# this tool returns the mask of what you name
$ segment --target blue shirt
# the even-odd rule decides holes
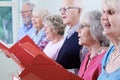
[[[22,39],[25,35],[31,36],[33,31],[33,26],[31,22],[29,29],[25,24],[19,29],[18,36],[18,40]]]
[[[110,73],[108,73],[105,71],[105,67],[106,65],[110,60],[110,56],[113,51],[115,48],[114,46],[111,46],[108,50],[104,57],[103,56],[102,65],[102,69],[101,73],[98,78],[97,80],[120,80],[120,68],[119,68],[116,70]]]
[[[35,44],[39,45],[37,46],[39,47],[43,50],[46,45],[47,45],[48,41],[46,38],[46,35],[43,28],[38,32],[37,31],[35,28],[31,36],[32,40],[36,43]]]

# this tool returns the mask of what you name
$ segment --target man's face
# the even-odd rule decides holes
[[[65,1],[64,1],[61,8],[60,9],[61,15],[63,19],[64,24],[66,24],[70,26],[76,24],[77,24],[77,23],[79,20],[80,12],[80,8],[75,5],[73,1],[75,0],[70,1],[72,0],[67,0]]]
[[[22,19],[25,25],[26,23],[26,25],[30,24],[32,16],[32,11],[29,5],[23,5],[21,12]]]

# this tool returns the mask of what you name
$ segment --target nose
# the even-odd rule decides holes
[[[64,15],[66,13],[63,11],[61,11],[61,15]]]
[[[34,18],[33,16],[31,19],[33,23],[35,19]]]
[[[21,13],[21,16],[24,17],[26,15],[23,13]]]
[[[60,9],[61,16],[62,15],[64,15],[66,11],[63,7],[62,9]]]
[[[46,31],[46,26],[43,27],[44,31]]]
[[[108,18],[107,14],[103,13],[101,17],[102,22],[103,21],[108,19]]]

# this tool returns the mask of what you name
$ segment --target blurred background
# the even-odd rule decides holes
[[[60,14],[59,11],[60,6],[61,8],[62,0],[0,0],[0,40],[4,41],[7,45],[11,45],[14,44],[17,40],[17,33],[19,29],[22,24],[22,22],[20,12],[21,7],[24,2],[28,1],[32,2],[37,5],[35,6],[47,8],[52,14]],[[3,52],[0,51],[0,80],[12,80],[11,76],[14,74],[15,75],[17,75],[17,70],[19,70],[19,68],[13,60],[6,57],[3,53]],[[87,11],[94,9],[101,9],[101,0],[84,0],[84,4],[86,8]]]

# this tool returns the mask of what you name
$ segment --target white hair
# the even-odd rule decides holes
[[[48,10],[44,8],[41,8],[37,7],[33,9],[33,13],[31,14],[36,15],[42,19],[42,20],[50,14]]]
[[[102,0],[103,7],[105,7],[112,8],[116,10],[120,10],[120,0]]]

